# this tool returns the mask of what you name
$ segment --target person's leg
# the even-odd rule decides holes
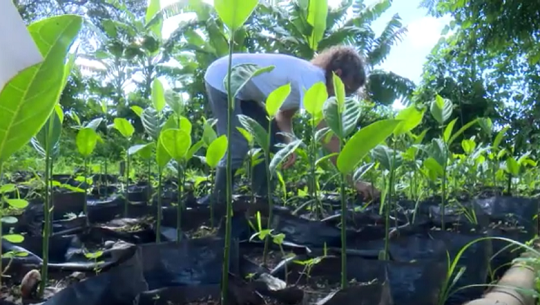
[[[231,162],[232,174],[231,181],[234,181],[234,174],[242,165],[249,149],[248,143],[237,128],[241,126],[237,115],[242,113],[239,100],[235,99],[234,111],[231,118],[232,132],[229,141],[231,141]],[[218,136],[227,135],[227,130],[228,124],[227,120],[228,104],[227,95],[220,91],[206,84],[206,88],[211,109],[214,116],[217,120],[217,132]],[[226,194],[226,178],[227,152],[222,160],[221,159],[216,170],[213,195],[216,203],[224,203]],[[209,204],[210,197],[208,197],[200,201],[201,204]]]
[[[282,143],[282,136],[278,135],[279,129],[274,119],[272,120],[270,130],[268,130],[269,126],[266,110],[259,105],[258,103],[249,101],[243,101],[241,105],[242,109],[242,113],[256,120],[268,133],[270,137],[270,147],[272,153],[276,153],[279,149],[276,145],[278,143]],[[251,185],[253,192],[258,195],[264,197],[268,195],[267,178],[267,173],[268,169],[264,161],[255,166],[252,170],[253,170]],[[270,186],[273,190],[274,185]],[[272,184],[275,184],[272,178]]]

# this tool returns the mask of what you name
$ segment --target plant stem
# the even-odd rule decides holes
[[[88,180],[87,181],[88,173],[88,161],[86,157],[84,159],[84,204],[84,206],[83,206],[85,217],[86,215],[86,224],[88,227],[89,223],[88,207],[87,198]]]
[[[271,174],[269,168],[270,160],[269,162],[270,147],[271,141],[270,143],[271,120],[269,120],[268,131],[267,148],[264,153],[266,170],[266,174],[268,205],[268,209],[267,229],[269,230],[271,229],[273,214],[273,203],[272,199],[271,180]],[[270,244],[270,235],[266,235],[263,253],[263,265],[267,265],[267,260],[268,252]]]
[[[210,196],[210,224],[213,229],[214,226],[214,202],[215,198],[215,194]],[[215,176],[215,170],[211,169],[211,176],[210,180],[211,184],[211,188],[214,189],[215,183],[214,174]]]
[[[43,258],[41,274],[42,278],[39,289],[39,294],[43,296],[46,285],[48,281],[48,270],[49,240],[51,232],[50,217],[50,202],[51,198],[50,189],[50,182],[49,182],[51,174],[51,161],[50,156],[49,149],[46,149],[45,164],[45,196],[43,210],[44,208],[44,216],[43,239],[43,252],[42,256]],[[85,210],[85,215],[87,215],[86,212]],[[88,215],[87,218],[88,221]]]
[[[222,273],[221,290],[221,304],[227,304],[228,281],[229,265],[231,237],[232,201],[232,183],[231,179],[232,173],[231,162],[232,164],[231,147],[232,149],[231,141],[227,141],[226,179],[226,228],[224,250],[224,257]],[[231,91],[231,82],[232,60],[234,37],[235,32],[231,29],[229,40],[228,70],[227,77],[227,94],[228,98],[227,121],[227,137],[229,140],[232,133],[232,114],[234,98]]]
[[[0,287],[2,287],[2,276],[4,273],[1,257],[3,254],[0,248]],[[2,186],[3,182],[4,179],[2,178],[4,177],[3,172],[3,162],[0,161],[0,186]],[[0,194],[0,211],[3,211],[4,209],[4,200],[3,195]],[[2,222],[0,218],[0,240],[4,239],[3,238],[2,229]]]
[[[177,161],[177,181],[178,185],[177,204],[177,243],[181,242],[182,236],[181,224],[182,208],[182,194],[183,190],[182,177],[182,169],[179,161]]]
[[[105,160],[104,165],[104,179],[105,193],[105,197],[108,197],[108,162],[109,161]]]
[[[157,210],[157,214],[156,235],[156,241],[158,244],[161,240],[161,232],[162,212],[162,170],[159,166],[158,171],[158,191]]]
[[[129,153],[128,155],[126,150],[126,164],[125,183],[125,192],[124,211],[124,217],[128,217],[129,199],[128,200],[129,192],[129,183],[130,163],[130,158]]]

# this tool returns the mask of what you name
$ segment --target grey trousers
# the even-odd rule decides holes
[[[239,121],[238,115],[243,114],[252,118],[268,131],[268,120],[266,110],[258,103],[254,101],[244,101],[234,98],[234,110],[231,118],[232,132],[230,139],[231,145],[231,168],[236,169],[241,167],[246,157],[249,150],[249,146],[244,136],[238,131],[237,127],[243,127]],[[206,89],[211,108],[214,116],[217,120],[217,129],[218,137],[227,133],[227,122],[228,98],[226,94],[214,88],[206,82]],[[271,149],[274,154],[278,149],[275,145],[278,141],[282,143],[283,137],[276,135],[279,130],[275,121],[272,121],[272,125],[269,133]],[[218,167],[226,168],[227,153],[219,163]]]

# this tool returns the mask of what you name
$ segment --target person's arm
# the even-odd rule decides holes
[[[275,118],[277,125],[281,132],[291,134],[293,134],[293,128],[292,119],[296,113],[297,109],[289,109],[285,110],[279,110],[276,115]],[[284,142],[289,143],[293,140],[289,137],[284,135]]]

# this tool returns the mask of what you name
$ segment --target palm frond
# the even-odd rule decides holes
[[[349,8],[353,5],[353,0],[344,0],[340,5],[338,8],[330,10],[328,12],[326,24],[327,24],[327,29],[332,29],[335,27],[339,27],[347,17],[347,12]]]
[[[375,66],[381,63],[386,59],[390,52],[392,47],[396,44],[402,41],[404,35],[407,31],[407,28],[402,25],[400,16],[398,15],[396,13],[388,23],[379,37],[375,41],[374,45],[370,49],[367,55],[369,64],[370,63],[371,66]]]
[[[401,98],[407,99],[410,97],[416,86],[412,81],[407,78],[403,77],[391,72],[380,70],[374,70],[369,74],[366,89],[369,98],[374,102],[385,105],[389,105]]]
[[[199,20],[205,20],[209,18],[212,11],[214,11],[214,7],[201,0],[178,0],[180,1],[171,4],[164,7],[158,12],[154,16],[146,25],[146,29],[157,23],[164,20],[181,15],[187,13],[196,13]]]
[[[329,35],[319,42],[319,50],[336,45],[346,43],[352,45],[357,45],[360,40],[363,43],[370,40],[371,34],[371,30],[363,28],[354,26],[348,26],[346,27],[342,27],[336,30],[329,34]]]
[[[348,21],[347,25],[352,25],[361,26],[364,24],[370,24],[379,17],[391,7],[392,0],[381,0],[366,7],[362,10],[356,13],[354,17]]]

